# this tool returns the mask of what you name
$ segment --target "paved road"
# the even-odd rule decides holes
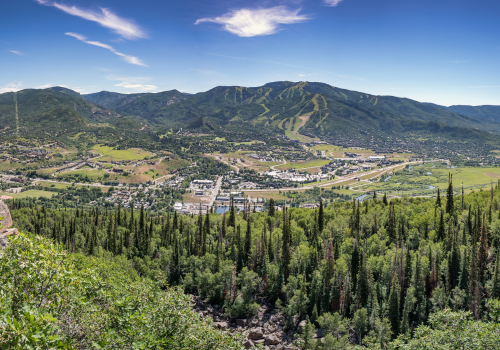
[[[270,169],[275,171],[276,170],[275,167],[278,166],[286,165],[287,163],[287,161],[286,160],[282,160],[284,161],[280,164],[274,165],[270,167]]]
[[[335,185],[344,182],[358,178],[357,177],[369,175],[377,173],[373,178],[381,175],[382,174],[395,168],[405,166],[409,164],[413,164],[418,162],[406,162],[398,164],[365,172],[361,172],[348,175],[344,176],[340,176],[335,179],[334,180],[318,184],[314,184],[305,186],[298,188],[294,188],[266,189],[245,190],[245,192],[260,192],[279,191],[277,190],[286,191],[295,191],[299,189],[312,189],[315,187],[323,187]],[[365,179],[360,181],[366,181]]]
[[[208,205],[209,209],[214,203],[216,199],[216,197],[219,192],[222,182],[223,177],[221,176],[219,176],[217,180],[216,184],[210,196],[210,200]]]

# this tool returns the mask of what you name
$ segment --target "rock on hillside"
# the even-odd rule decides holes
[[[239,332],[245,335],[244,346],[247,348],[253,348],[261,344],[263,349],[270,350],[287,350],[298,349],[293,343],[295,339],[296,330],[284,331],[285,322],[285,318],[280,311],[276,310],[271,304],[263,304],[256,315],[245,319],[239,319],[228,317],[224,312],[223,307],[216,305],[210,305],[204,302],[201,298],[193,297],[194,306],[193,309],[200,314],[213,319],[215,327],[226,330],[230,332]]]

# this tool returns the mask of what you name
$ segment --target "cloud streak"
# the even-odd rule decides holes
[[[342,0],[324,0],[325,5],[330,7],[334,7],[338,5],[341,1],[344,1]]]
[[[15,50],[9,50],[10,52],[20,56],[23,56],[24,54],[22,52]]]
[[[132,89],[136,91],[144,92],[151,91],[155,91],[159,88],[155,85],[146,85],[142,84],[125,82],[120,82],[122,83],[116,84],[113,86],[122,87],[128,89]]]
[[[133,39],[146,38],[147,36],[143,29],[131,20],[125,19],[118,16],[106,8],[100,8],[101,13],[79,8],[75,6],[69,6],[55,2],[53,2],[46,0],[34,0],[39,4],[47,6],[52,6],[57,8],[68,14],[82,18],[91,21],[95,22],[111,30],[122,37],[128,39]]]
[[[10,83],[3,87],[0,87],[0,93],[13,92],[21,90],[22,81],[17,83]]]
[[[279,31],[279,24],[290,24],[304,22],[310,18],[304,15],[299,15],[300,9],[293,11],[284,6],[277,6],[272,8],[260,9],[242,9],[229,12],[219,17],[211,18],[201,18],[196,21],[195,25],[205,22],[209,22],[222,24],[224,30],[241,37],[249,37],[269,35],[274,34]]]
[[[147,67],[144,63],[140,61],[140,59],[134,56],[124,54],[120,52],[119,52],[111,46],[97,41],[89,41],[86,37],[82,35],[77,33],[67,32],[66,35],[71,36],[85,43],[103,48],[107,49],[113,53],[121,57],[122,57],[122,59],[131,64]]]

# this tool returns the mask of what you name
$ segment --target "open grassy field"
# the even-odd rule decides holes
[[[67,176],[76,176],[74,175],[86,176],[91,180],[95,180],[99,178],[103,178],[106,173],[105,171],[96,169],[88,168],[83,168],[73,171],[64,172],[56,175],[57,178],[59,178]]]
[[[342,148],[338,148],[331,151],[327,152],[327,155],[334,158],[345,158],[345,152],[354,153],[361,156],[365,158],[376,154],[372,150],[362,149]]]
[[[387,193],[391,195],[426,196],[435,196],[438,188],[443,192],[448,187],[448,174],[452,174],[454,187],[456,193],[460,192],[463,183],[465,193],[481,188],[488,188],[492,182],[497,182],[500,178],[500,167],[460,167],[454,168],[442,163],[428,163],[411,166],[402,170],[392,172],[387,174],[379,181],[368,183],[364,183],[356,189],[365,191],[374,190]]]
[[[91,149],[98,153],[104,156],[99,158],[99,161],[109,161],[113,160],[117,161],[128,160],[142,160],[147,157],[151,157],[152,155],[151,153],[137,148],[133,148],[125,150],[115,150],[109,146],[96,145]]]
[[[16,199],[31,197],[33,197],[37,198],[42,197],[50,198],[58,193],[54,192],[40,190],[30,190],[16,194],[0,192],[0,195],[3,195],[12,197]]]
[[[269,171],[271,166],[282,164],[279,162],[261,162],[248,156],[248,155],[256,152],[248,151],[236,151],[223,154],[206,154],[206,156],[214,157],[218,160],[221,156],[224,163],[229,164],[233,167],[241,168],[246,168],[254,170],[258,172]],[[237,160],[235,164],[232,164],[234,158]],[[228,159],[231,158],[231,161]],[[243,159],[243,161],[240,160]]]
[[[280,170],[295,169],[300,170],[300,169],[316,167],[320,167],[329,163],[330,162],[329,160],[319,159],[312,159],[314,160],[306,161],[294,162],[292,163],[288,162],[287,164],[281,165],[275,168]]]
[[[327,151],[331,152],[343,149],[342,147],[333,145],[325,144],[321,144],[319,145],[318,145],[311,147],[311,149],[319,151]]]
[[[76,188],[89,187],[91,186],[83,185],[78,185],[61,183],[57,183],[45,181],[40,181],[36,184],[41,186],[46,187],[49,192],[51,188],[59,189]],[[110,187],[108,186],[99,186],[102,192],[108,192]]]

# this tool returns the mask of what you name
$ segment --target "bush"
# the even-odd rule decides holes
[[[241,340],[223,331],[213,329],[210,320],[204,319],[191,309],[191,299],[178,288],[159,288],[167,283],[159,276],[160,283],[153,283],[150,279],[139,278],[126,260],[120,258],[108,259],[67,253],[46,239],[21,233],[17,239],[10,239],[9,245],[0,259],[0,349],[52,349],[56,348],[73,349],[195,349],[242,349]]]

